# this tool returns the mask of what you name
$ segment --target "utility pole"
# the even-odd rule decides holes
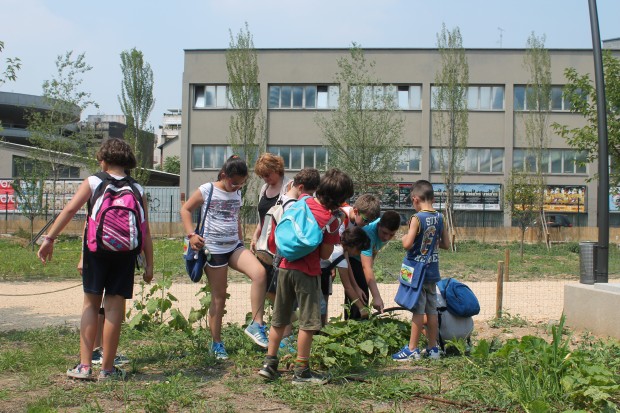
[[[502,48],[503,38],[503,33],[505,30],[503,28],[499,27],[497,28],[500,33],[499,38],[499,48]]]

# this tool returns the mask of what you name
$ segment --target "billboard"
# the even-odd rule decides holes
[[[580,212],[586,212],[586,186],[548,185],[545,190],[544,199],[544,208],[545,212],[571,212],[575,213]]]
[[[468,211],[498,211],[502,210],[501,203],[501,184],[456,184],[454,195],[454,209]],[[444,184],[433,184],[435,196],[435,201],[433,207],[437,209],[444,209],[447,196],[446,188]]]
[[[15,211],[16,206],[15,199],[14,190],[12,186],[12,180],[0,180],[0,211]]]

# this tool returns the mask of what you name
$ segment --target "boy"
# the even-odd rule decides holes
[[[426,270],[421,293],[417,303],[413,310],[410,340],[400,351],[391,356],[394,361],[420,360],[422,354],[419,348],[419,339],[423,329],[425,314],[427,319],[428,339],[427,356],[432,359],[438,359],[442,356],[437,346],[438,326],[436,282],[440,280],[439,267],[439,260],[436,245],[444,249],[448,249],[450,245],[444,223],[443,215],[433,209],[434,192],[431,184],[425,180],[419,180],[413,184],[411,192],[412,203],[416,212],[410,221],[408,233],[402,237],[402,243],[407,252],[402,265],[411,265],[415,262],[430,256],[429,264]]]
[[[332,273],[335,266],[341,262],[347,262],[350,255],[359,255],[362,250],[367,250],[370,246],[370,240],[368,236],[362,228],[356,226],[352,226],[344,230],[341,235],[341,254],[335,257],[336,247],[329,260],[321,260],[321,267],[322,271],[321,278],[321,287],[323,295],[321,301],[321,317],[323,327],[327,321],[327,317],[329,296],[331,295],[333,278]],[[358,297],[352,300],[364,318],[368,317],[368,313],[363,303],[364,300],[360,299],[352,284],[348,274],[348,268],[344,267],[344,271],[339,271],[346,297]]]
[[[292,262],[282,257],[278,271],[278,280],[267,355],[259,374],[267,380],[274,380],[279,377],[277,352],[286,326],[290,324],[293,311],[293,301],[296,300],[299,306],[299,327],[297,357],[295,364],[293,384],[325,384],[329,379],[314,372],[309,367],[310,350],[314,333],[321,329],[320,304],[320,277],[321,273],[320,260],[329,258],[332,253],[334,245],[340,242],[338,231],[338,220],[334,220],[329,228],[324,232],[322,243],[313,252]],[[339,206],[353,194],[353,183],[349,176],[340,170],[334,168],[327,171],[321,180],[314,198],[308,198],[300,202],[306,202],[320,228],[325,227],[332,217],[339,213]]]
[[[370,238],[371,244],[369,248],[362,251],[360,255],[351,257],[350,261],[351,267],[355,281],[362,290],[367,298],[371,292],[373,299],[373,307],[382,313],[384,306],[382,298],[378,289],[373,269],[374,261],[379,250],[390,240],[394,237],[400,226],[400,215],[394,211],[386,211],[381,217],[368,224],[363,229]],[[345,319],[361,319],[362,315],[357,307],[352,305],[351,299],[345,298],[345,305],[350,308],[345,314]],[[363,304],[367,304],[366,300]]]

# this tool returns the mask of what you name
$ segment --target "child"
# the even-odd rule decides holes
[[[104,350],[102,366],[99,376],[99,381],[111,378],[124,379],[125,371],[113,365],[119,341],[122,323],[124,316],[125,300],[132,298],[136,254],[132,253],[100,251],[92,252],[84,247],[84,263],[82,272],[84,299],[80,331],[80,363],[74,368],[67,371],[67,376],[77,379],[93,379],[91,364],[95,338],[97,334],[99,312],[104,292],[106,296],[104,305],[105,311],[105,318],[102,341]],[[153,279],[153,249],[147,214],[147,201],[143,188],[125,173],[125,169],[136,168],[136,160],[130,146],[122,139],[110,138],[102,143],[97,155],[102,171],[107,173],[114,180],[137,190],[141,198],[145,224],[142,234],[142,245],[146,258],[146,267],[142,278],[148,283]],[[82,182],[74,196],[59,215],[46,236],[38,252],[38,256],[44,264],[52,259],[55,239],[86,202],[93,203],[92,196],[103,182],[99,176],[90,176]]]
[[[267,380],[274,380],[279,378],[277,353],[285,328],[291,321],[293,303],[295,299],[299,305],[299,326],[297,359],[295,365],[293,383],[298,384],[312,383],[323,384],[327,382],[327,378],[312,371],[309,367],[310,350],[314,333],[321,329],[320,304],[320,277],[321,273],[320,258],[328,259],[333,250],[333,246],[341,241],[337,230],[339,225],[336,219],[323,235],[322,243],[311,253],[297,260],[289,262],[285,257],[279,264],[278,282],[270,332],[270,340],[266,358],[259,374]],[[321,228],[325,227],[334,215],[339,214],[339,206],[353,194],[353,182],[347,174],[335,168],[327,171],[321,180],[316,192],[315,198],[308,198],[301,202],[306,202],[318,224]]]
[[[372,294],[374,308],[382,313],[384,304],[377,285],[373,267],[376,256],[379,251],[387,242],[393,238],[400,227],[400,215],[395,211],[385,211],[381,217],[366,225],[363,229],[369,237],[371,244],[369,248],[362,251],[360,255],[351,257],[349,261],[355,281],[367,297]],[[359,319],[363,317],[356,306],[352,306],[349,299],[345,297],[345,305],[351,309],[345,312],[345,319]],[[367,301],[363,303],[366,305]]]
[[[242,229],[240,220],[241,198],[240,190],[248,178],[248,169],[245,161],[236,155],[232,155],[224,164],[218,174],[218,180],[200,186],[181,208],[180,213],[190,246],[194,251],[204,248],[208,258],[204,269],[211,288],[211,300],[208,317],[212,340],[211,350],[216,359],[225,360],[228,355],[221,338],[221,331],[227,293],[227,275],[229,266],[247,275],[252,281],[250,293],[251,307],[253,319],[244,332],[258,345],[265,348],[268,344],[263,321],[263,311],[266,283],[265,270],[256,257],[244,246]],[[205,223],[202,235],[195,233],[192,221],[192,213],[198,206],[202,208],[201,216]]]
[[[427,319],[428,343],[426,354],[430,359],[438,359],[442,356],[437,346],[438,326],[436,282],[440,280],[439,267],[439,259],[435,245],[445,249],[449,248],[450,244],[444,224],[443,215],[433,209],[434,192],[431,184],[424,180],[419,180],[413,184],[411,192],[412,203],[416,212],[410,221],[408,233],[402,237],[402,243],[407,252],[402,264],[410,266],[417,261],[430,257],[429,264],[426,270],[421,293],[417,303],[413,310],[410,340],[398,353],[392,355],[392,359],[398,361],[419,360],[422,354],[419,348],[420,335],[423,330],[425,314]]]
[[[336,261],[341,262],[347,262],[350,255],[359,255],[362,250],[367,250],[370,246],[370,240],[365,232],[361,227],[353,226],[344,230],[341,235],[341,254],[335,257],[333,252],[329,260],[321,260],[321,267],[322,271],[321,278],[321,287],[323,295],[321,302],[321,317],[323,327],[327,321],[328,303],[332,290],[332,271],[337,264]],[[347,272],[345,277],[341,275],[349,268],[344,268],[345,271],[339,272],[346,297],[356,297],[357,293],[351,283]],[[362,299],[356,298],[353,302],[362,315],[362,318],[368,318],[368,313]]]

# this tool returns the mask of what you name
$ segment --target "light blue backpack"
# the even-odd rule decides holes
[[[328,222],[325,227],[321,228],[318,224],[306,201],[311,196],[304,196],[290,206],[283,214],[275,230],[275,236],[277,251],[278,255],[285,258],[289,261],[294,261],[304,257],[314,251],[322,243],[324,231],[328,231],[330,226],[338,217],[334,216]],[[335,230],[338,230],[339,224]]]

